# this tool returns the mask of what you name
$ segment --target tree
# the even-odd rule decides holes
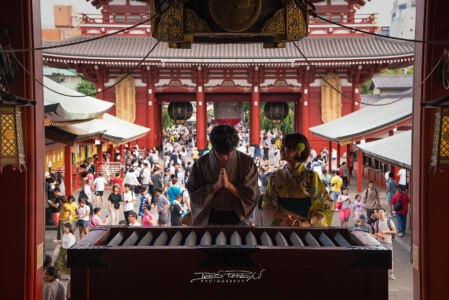
[[[86,95],[91,95],[96,92],[96,90],[95,83],[93,83],[90,81],[84,78],[83,77],[81,81],[76,87],[76,89],[77,91]]]
[[[174,122],[170,117],[166,108],[164,108],[163,111],[163,129],[166,129],[172,127],[174,124]]]
[[[272,130],[270,129],[276,128],[285,134],[294,132],[294,103],[289,102],[289,111],[288,115],[282,124],[276,125],[272,123],[269,119],[265,117],[264,113],[264,109],[265,103],[260,106],[260,125],[261,129],[268,130]],[[246,102],[243,104],[244,120],[247,124],[245,125],[249,126],[250,122],[250,111],[249,104],[250,103]]]

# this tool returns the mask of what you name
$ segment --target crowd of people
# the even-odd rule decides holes
[[[200,159],[213,150],[219,167],[222,158],[226,161],[226,149],[219,153],[219,142],[215,141],[215,150],[210,136],[213,126],[208,128],[209,146],[201,154],[195,146],[195,133],[193,127],[176,126],[163,132],[163,149],[144,149],[137,144],[112,158],[106,153],[102,159],[107,165],[109,161],[124,161],[120,172],[113,174],[103,174],[96,170],[95,158],[84,161],[80,166],[83,185],[77,198],[73,195],[65,195],[63,179],[60,173],[50,171],[46,173],[46,188],[48,208],[57,231],[56,243],[60,251],[54,256],[54,265],[60,274],[70,274],[66,262],[66,252],[76,241],[74,232],[77,227],[80,240],[93,227],[104,224],[130,226],[173,226],[203,224],[199,216],[192,213],[192,190],[198,189],[198,180],[188,180],[192,175],[198,177],[198,166],[206,163]],[[252,194],[257,192],[256,209],[250,209],[251,215],[236,216],[239,221],[248,217],[248,225],[279,226],[311,226],[319,223],[323,226],[331,226],[334,212],[338,212],[341,226],[348,226],[351,214],[355,225],[368,232],[392,250],[392,235],[404,236],[409,203],[404,184],[396,184],[393,174],[387,174],[388,213],[381,207],[379,193],[373,182],[360,194],[350,195],[348,187],[351,171],[344,161],[333,170],[326,169],[334,155],[324,148],[318,153],[309,147],[306,139],[299,134],[285,136],[278,130],[260,131],[260,146],[250,145],[248,128],[240,124],[235,127],[239,135],[235,142],[235,150],[251,158],[246,171],[254,167],[258,187],[248,187]],[[283,199],[301,198],[306,194],[321,200],[311,202],[311,218],[303,218],[308,212],[303,212],[301,207],[290,207]],[[219,183],[213,186],[225,187],[230,194],[223,194],[227,197],[237,194],[227,178],[233,176],[221,167],[216,168],[218,173],[210,176],[219,176]],[[307,174],[308,183],[300,185],[293,191],[283,187],[298,185],[292,179],[299,174]],[[209,218],[219,220],[226,216],[220,209],[212,208]],[[273,213],[264,224],[263,213],[271,209]],[[57,271],[47,268],[48,278],[54,278]],[[102,218],[102,206],[106,201],[108,213]],[[317,187],[312,191],[302,189],[303,185]],[[388,218],[395,214],[397,226]],[[105,192],[109,184],[112,190],[109,194]],[[321,218],[314,218],[314,208]],[[58,285],[52,285],[52,289],[58,290]],[[291,218],[291,212],[295,212],[295,217]],[[394,279],[393,271],[389,278]],[[215,172],[210,167],[208,172]]]

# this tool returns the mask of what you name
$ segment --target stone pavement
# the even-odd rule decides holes
[[[396,237],[393,242],[394,246],[394,258],[395,268],[394,272],[397,280],[389,280],[389,298],[396,300],[407,300],[413,298],[413,280],[410,245],[410,231],[408,228],[407,233],[404,237]],[[53,240],[56,239],[56,230],[46,230],[45,239],[45,251],[51,255],[55,247]],[[110,193],[110,186],[107,186],[106,189],[103,204],[95,202],[94,207],[98,205],[102,208],[101,218],[103,218],[109,213],[107,207],[107,198]],[[387,204],[386,193],[382,188],[376,187],[379,193],[382,207],[386,209],[388,208]],[[357,193],[356,188],[356,178],[352,176],[349,191],[352,200]],[[333,222],[333,226],[340,226],[340,223],[338,213],[335,213]],[[349,226],[353,226],[354,222],[351,214]],[[139,200],[135,206],[135,211],[138,212],[139,204]],[[123,213],[121,210],[119,220],[124,219]],[[76,230],[75,235],[78,242],[79,239],[79,234]],[[78,198],[79,190],[75,192],[75,198]],[[368,183],[364,181],[363,188],[365,189]],[[155,215],[156,221],[157,219],[157,215]],[[350,278],[348,278],[348,282],[350,282]],[[349,284],[347,288],[351,288]],[[140,216],[138,219],[140,223]]]

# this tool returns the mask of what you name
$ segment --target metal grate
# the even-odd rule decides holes
[[[292,231],[285,232],[279,231],[273,231],[269,233],[265,231],[261,233],[251,231],[240,233],[237,230],[227,234],[223,231],[214,234],[208,231],[199,233],[192,230],[181,230],[169,232],[165,230],[157,232],[137,230],[129,230],[129,228],[111,234],[104,244],[111,247],[120,246],[152,246],[156,247],[165,246],[251,246],[280,247],[349,247],[354,246],[339,232],[307,231],[296,232]]]

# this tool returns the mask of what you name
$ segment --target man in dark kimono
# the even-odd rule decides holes
[[[214,127],[210,134],[210,141],[212,145],[212,151],[201,157],[193,166],[186,187],[189,192],[191,201],[192,225],[242,225],[248,222],[252,212],[256,205],[259,197],[258,182],[258,174],[256,165],[250,156],[235,150],[239,142],[238,133],[234,127],[225,124]]]

